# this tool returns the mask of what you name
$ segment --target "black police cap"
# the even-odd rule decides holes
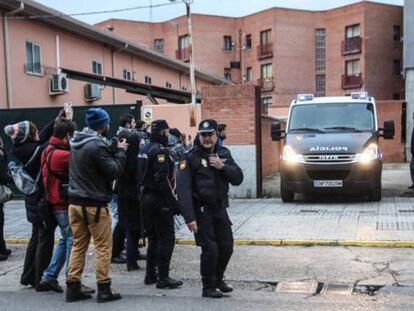
[[[167,120],[159,119],[151,122],[151,131],[159,131],[167,129],[169,129],[169,124],[165,121]]]
[[[201,121],[198,128],[198,132],[201,133],[209,133],[213,132],[217,130],[217,123],[215,120],[211,119],[208,119]]]

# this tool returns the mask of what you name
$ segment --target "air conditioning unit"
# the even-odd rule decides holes
[[[87,83],[85,86],[85,100],[88,101],[95,101],[101,99],[101,88],[99,84],[97,84]]]
[[[49,86],[49,94],[52,95],[57,95],[61,94],[68,93],[69,89],[69,83],[66,74],[62,73],[56,73],[58,74],[54,74],[50,77]]]

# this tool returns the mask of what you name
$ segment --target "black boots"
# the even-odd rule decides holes
[[[223,293],[215,288],[204,288],[202,292],[202,297],[209,298],[221,298],[223,297]]]
[[[127,261],[127,271],[133,271],[140,270],[140,267],[137,262],[129,263]]]
[[[222,281],[217,282],[216,287],[218,289],[223,293],[229,293],[233,291],[232,285],[231,287],[230,285],[226,283],[222,280]]]
[[[107,282],[105,283],[97,283],[98,287],[97,302],[100,303],[107,302],[120,299],[122,298],[120,294],[113,291],[112,292],[111,286],[111,282]]]
[[[145,285],[151,285],[157,283],[157,276],[153,274],[146,274],[145,277],[144,281]]]
[[[66,301],[67,302],[73,302],[92,298],[93,297],[89,294],[85,293],[81,291],[81,283],[79,282],[67,282]]]
[[[175,280],[169,277],[165,277],[163,278],[159,278],[157,282],[156,283],[156,288],[161,289],[173,289],[177,288],[182,285],[183,285],[183,282],[178,280]]]

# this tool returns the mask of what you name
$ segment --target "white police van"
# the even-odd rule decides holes
[[[280,186],[282,202],[293,202],[295,193],[316,194],[320,193],[367,194],[371,201],[381,201],[381,191],[382,156],[378,142],[381,136],[385,139],[393,139],[395,130],[393,121],[385,121],[382,129],[378,127],[375,99],[364,92],[342,97],[322,97],[316,98],[311,94],[300,94],[291,104],[287,121],[286,129],[281,129],[280,123],[273,123],[272,128],[272,139],[276,141],[285,140],[281,160],[280,170],[281,180]]]

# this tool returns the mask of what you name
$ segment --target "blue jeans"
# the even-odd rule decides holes
[[[110,202],[109,203],[109,207],[111,211],[112,215],[112,232],[114,232],[116,225],[117,227],[118,221],[118,195],[114,194],[113,194]]]
[[[71,251],[73,240],[71,228],[69,222],[68,211],[55,211],[53,212],[61,233],[61,237],[58,243],[55,248],[51,261],[47,269],[43,273],[42,282],[49,282],[57,280],[59,274],[66,262],[66,268],[67,268]]]

